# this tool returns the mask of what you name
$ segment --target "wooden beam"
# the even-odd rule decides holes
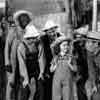
[[[93,32],[97,31],[97,0],[93,0],[93,14],[92,27],[92,31],[95,31]]]

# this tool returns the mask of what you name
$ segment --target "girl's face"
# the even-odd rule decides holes
[[[65,41],[61,43],[60,46],[60,51],[64,53],[65,53],[69,52],[69,48],[70,49],[68,41]]]

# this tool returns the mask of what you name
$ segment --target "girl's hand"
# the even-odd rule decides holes
[[[92,90],[92,93],[97,92],[97,87],[95,85]]]
[[[54,72],[55,71],[57,66],[52,64],[50,68],[50,72]]]
[[[68,61],[69,66],[73,72],[74,71],[77,72],[77,66],[75,60],[70,57]]]

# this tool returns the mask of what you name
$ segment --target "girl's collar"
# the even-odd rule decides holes
[[[67,53],[60,52],[60,56],[65,56],[66,54]]]
[[[64,59],[69,60],[70,56],[71,57],[73,56],[69,54],[65,54],[63,55],[59,54],[58,57],[60,60],[66,60]]]

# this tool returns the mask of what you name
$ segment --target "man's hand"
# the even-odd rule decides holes
[[[23,86],[24,89],[29,83],[28,79],[24,79],[22,84]]]
[[[13,72],[12,67],[11,65],[5,65],[5,68],[4,68],[7,72],[12,73]]]
[[[39,81],[40,79],[44,80],[43,73],[40,72],[38,79]]]
[[[55,71],[57,66],[55,65],[51,65],[50,70],[50,72],[54,72]]]

